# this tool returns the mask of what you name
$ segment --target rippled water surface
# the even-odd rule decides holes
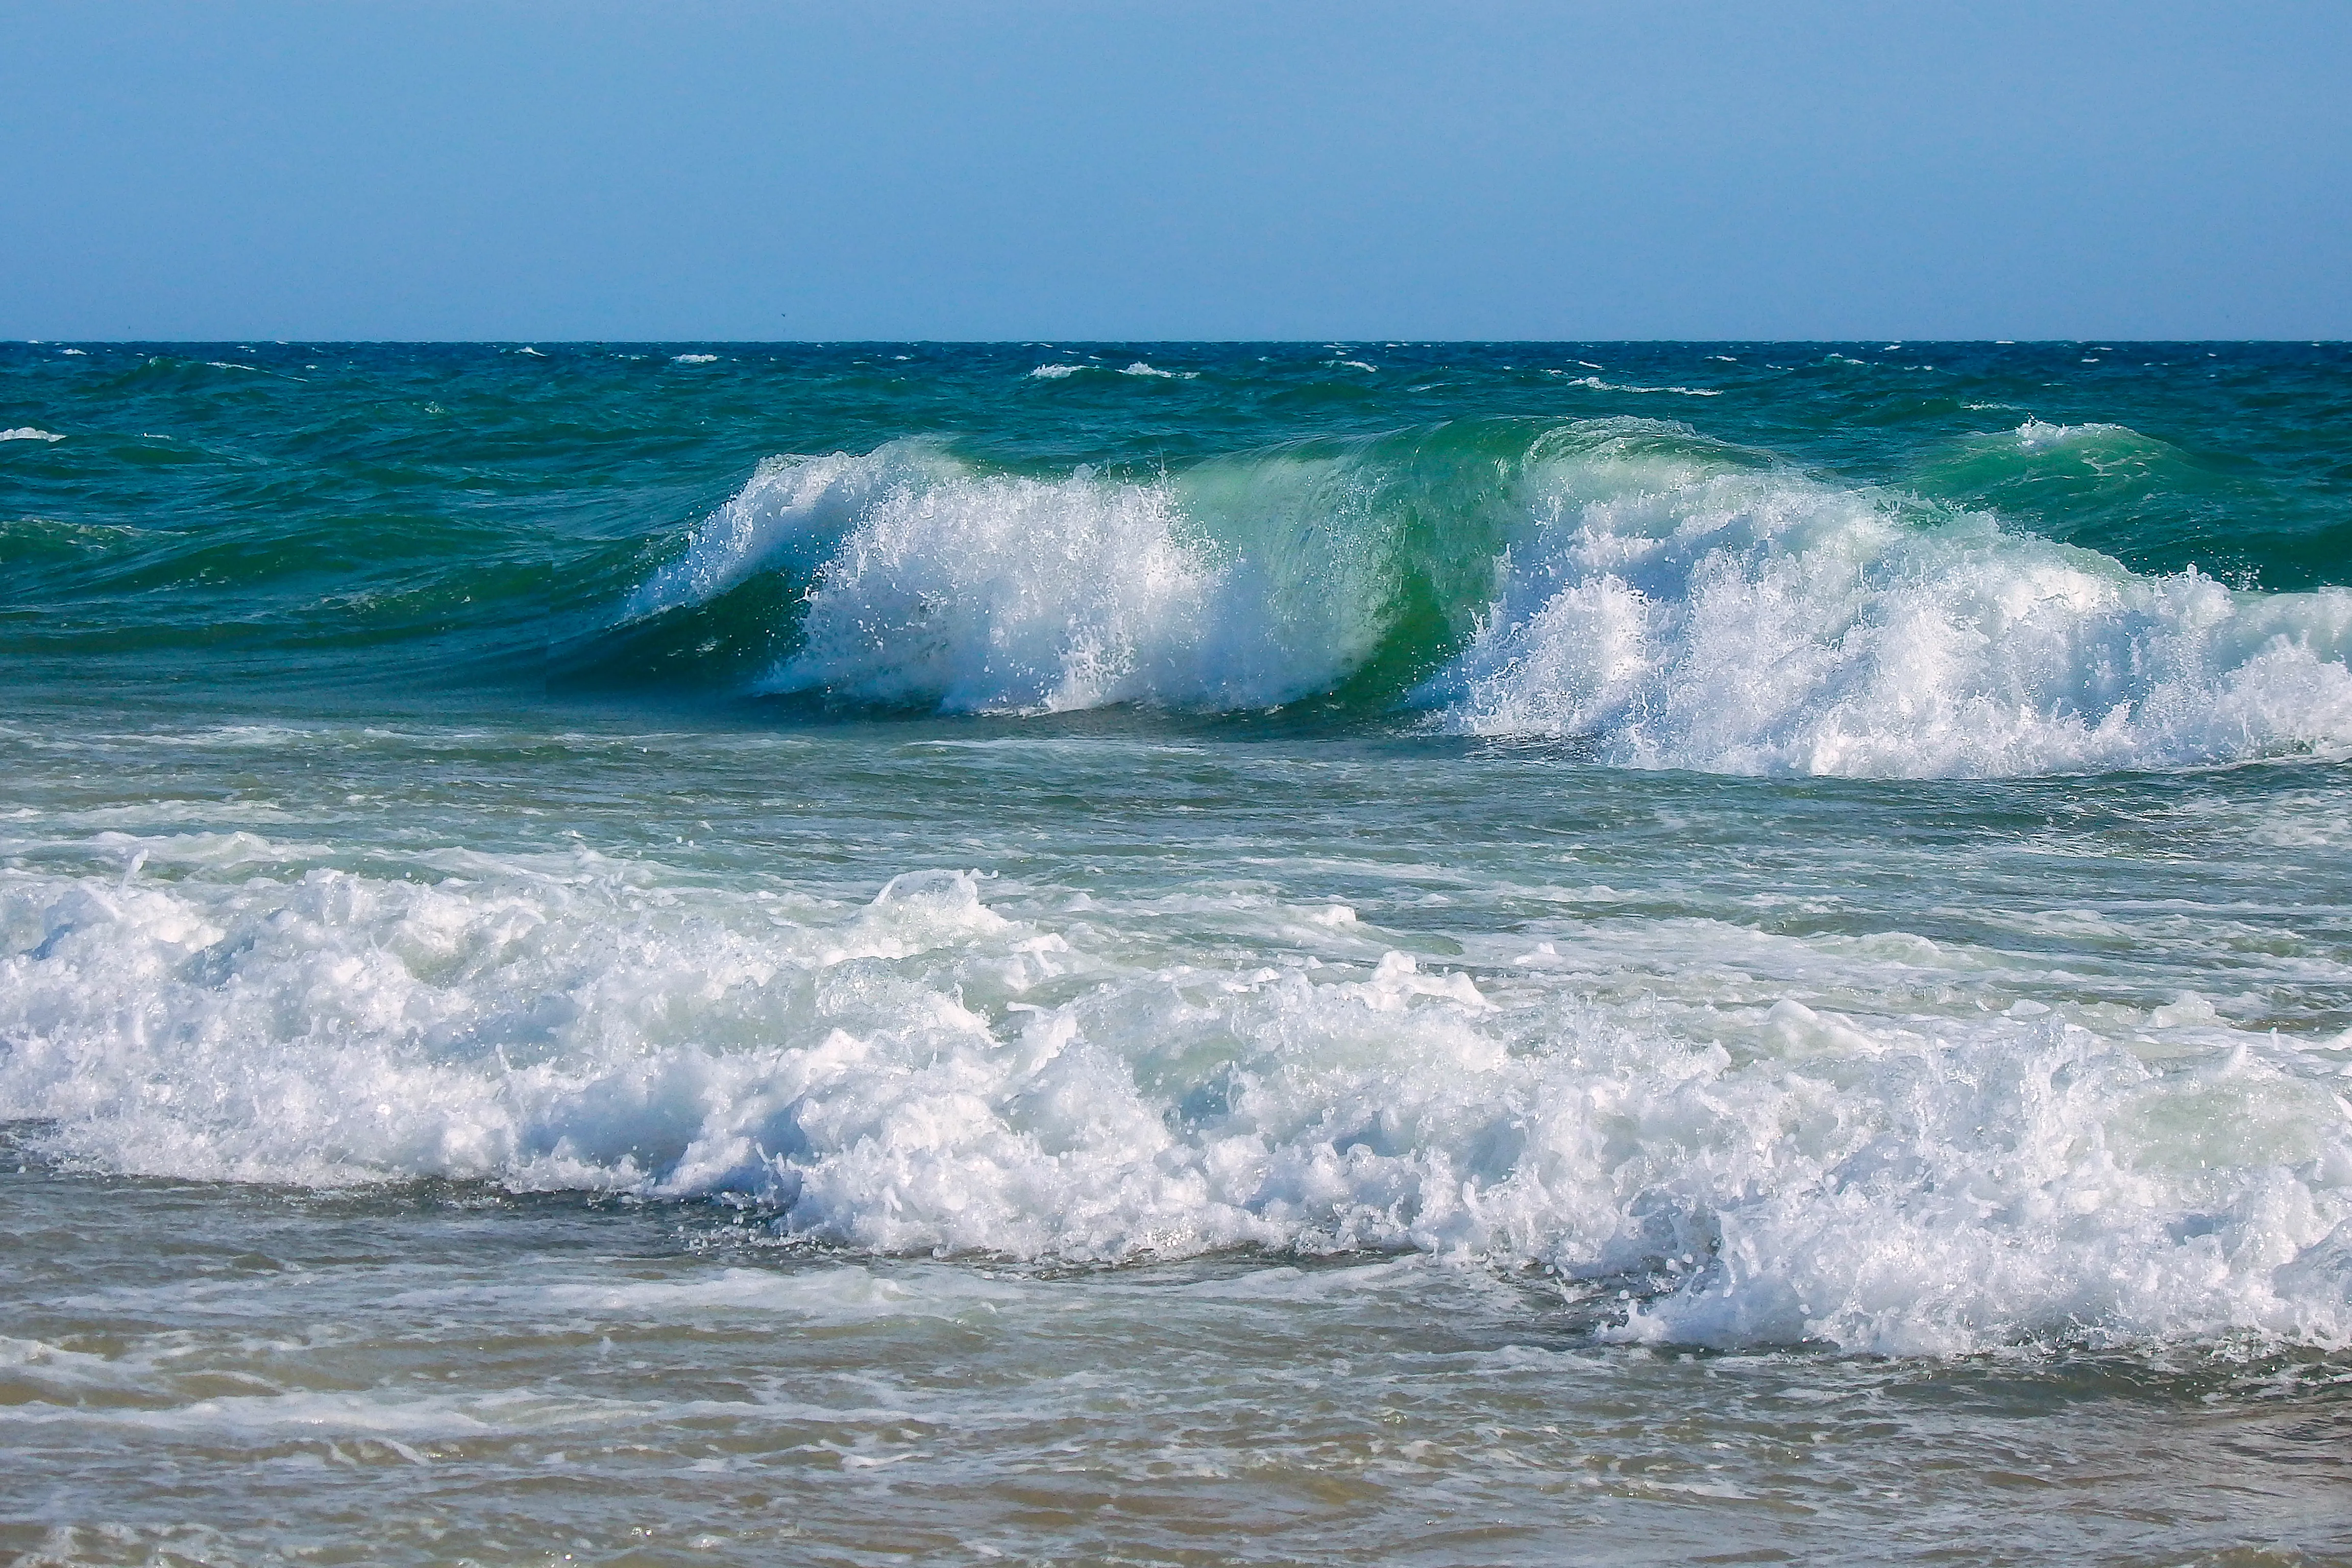
[[[0,1551],[30,1562],[2328,1562],[2352,1557],[2352,362],[2338,345],[40,346],[0,350]]]

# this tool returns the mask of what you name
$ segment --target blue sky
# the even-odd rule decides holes
[[[2352,337],[2352,4],[1745,5],[1057,3],[854,4],[53,3],[0,5],[0,336],[55,338],[1224,338]]]

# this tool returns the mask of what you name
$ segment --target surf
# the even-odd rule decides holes
[[[2191,766],[2339,752],[2352,743],[2352,593],[2331,587],[2281,595],[2232,587],[2195,568],[2153,574],[2021,529],[1996,513],[1891,487],[1843,484],[1670,421],[1465,421],[1369,437],[1300,441],[1154,473],[995,471],[923,441],[766,463],[635,589],[597,647],[688,639],[725,662],[731,689],[879,710],[1032,716],[1118,707],[1237,714],[1308,705],[1470,736],[1566,741],[1614,765],[1728,773],[1970,778]],[[2114,437],[2027,431],[2023,450]]]

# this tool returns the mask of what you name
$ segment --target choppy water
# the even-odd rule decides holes
[[[12,1242],[0,1258],[0,1550],[37,1561],[1736,1561],[2334,1562],[2352,1542],[2352,352],[2337,345],[41,346],[0,348],[0,1105]]]

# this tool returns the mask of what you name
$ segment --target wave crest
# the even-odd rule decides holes
[[[988,473],[923,443],[767,463],[629,603],[635,616],[709,599],[757,574],[781,574],[794,584],[795,642],[752,687],[866,704],[969,712],[1062,711],[1127,703],[1228,712],[1330,697],[1360,710],[1412,707],[1453,733],[1574,740],[1612,764],[1738,773],[1969,777],[2196,765],[2352,746],[2352,592],[2237,592],[2196,571],[2142,575],[2103,555],[2006,529],[1991,514],[1820,480],[1666,422],[1615,418],[1546,427],[1513,421],[1452,426],[1369,440],[1304,443],[1146,478]]]
[[[1985,514],[1929,512],[1893,499],[1781,474],[1726,473],[1595,497],[1566,483],[1514,552],[1508,585],[1469,648],[1424,694],[1464,733],[1584,738],[1618,764],[1755,773],[1976,777],[2190,765],[2352,743],[2352,593],[2271,595],[2235,593],[2200,573],[2143,577],[2096,553],[2003,531]]]

